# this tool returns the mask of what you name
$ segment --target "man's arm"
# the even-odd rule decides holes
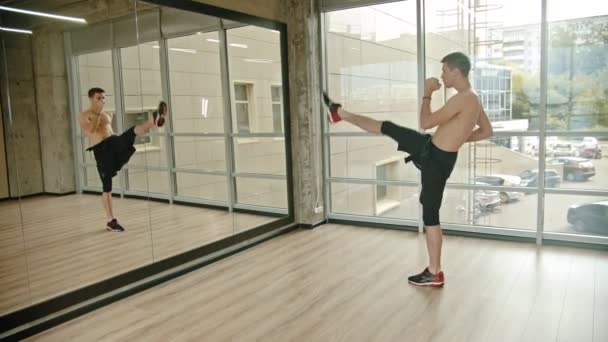
[[[91,133],[93,129],[94,125],[93,121],[88,112],[83,112],[79,114],[78,121],[80,126],[82,130],[88,133]]]
[[[468,138],[467,142],[473,142],[483,140],[488,138],[493,135],[493,129],[485,111],[484,112],[483,107],[477,123],[479,127],[474,130]]]
[[[430,103],[430,99],[425,94],[425,98],[423,99],[421,113],[420,122],[421,128],[426,129],[430,129],[437,126],[442,124],[450,120],[462,110],[462,104],[461,97],[457,95],[449,99],[445,105],[435,112],[431,112]]]

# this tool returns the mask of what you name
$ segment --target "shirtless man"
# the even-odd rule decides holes
[[[332,124],[342,120],[351,123],[370,133],[387,135],[398,143],[398,149],[410,154],[405,163],[412,161],[421,170],[422,180],[422,189],[419,200],[423,207],[423,220],[426,230],[426,238],[429,257],[429,266],[422,272],[407,278],[410,284],[425,286],[443,286],[445,279],[441,266],[442,233],[439,218],[439,212],[446,183],[456,163],[458,150],[466,142],[475,142],[492,136],[493,130],[478,96],[472,89],[468,77],[471,65],[467,56],[458,52],[446,55],[441,61],[443,63],[441,79],[447,88],[455,88],[458,93],[449,99],[443,107],[433,113],[430,107],[431,97],[434,91],[440,89],[441,85],[435,77],[425,80],[420,120],[421,129],[438,128],[433,135],[420,133],[414,130],[399,126],[389,121],[383,122],[348,112],[339,104],[334,102],[324,93],[324,99],[329,109],[328,118]]]
[[[134,144],[135,137],[144,135],[153,127],[162,127],[167,111],[166,103],[161,101],[158,108],[153,117],[141,125],[135,126],[130,128],[120,135],[114,135],[111,124],[114,115],[103,111],[105,103],[105,91],[100,88],[91,88],[88,93],[91,108],[79,114],[78,121],[81,128],[88,138],[90,146],[86,151],[93,151],[103,188],[102,200],[108,222],[106,228],[111,231],[123,233],[124,229],[113,215],[111,199],[112,179],[117,173],[129,160],[135,151]]]

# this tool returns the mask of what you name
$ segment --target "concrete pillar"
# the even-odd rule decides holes
[[[3,34],[4,38],[6,60],[8,72],[3,68],[2,73],[3,98],[5,131],[5,138],[7,146],[7,153],[10,197],[24,196],[43,192],[42,168],[40,158],[40,142],[36,109],[35,92],[32,65],[30,36],[19,34]],[[8,119],[7,104],[6,97],[10,92],[10,98],[12,117],[12,125]],[[6,78],[8,78],[8,89],[6,89]]]
[[[39,127],[41,154],[45,192],[59,194],[71,192],[75,190],[73,146],[71,136],[71,120],[68,102],[68,87],[65,63],[63,37],[61,32],[52,30],[37,30],[32,37],[34,74]]]
[[[286,0],[284,3],[288,28],[288,44],[289,80],[292,139],[293,169],[294,173],[294,195],[296,222],[304,224],[315,224],[321,222],[324,218],[323,213],[315,213],[315,207],[324,207],[321,132],[321,125],[322,109],[320,105],[320,92],[321,88],[320,71],[321,66],[318,12],[318,1]]]

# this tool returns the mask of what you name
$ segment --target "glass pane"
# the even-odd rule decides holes
[[[283,138],[234,138],[235,167],[236,172],[265,174],[286,175],[285,149],[285,143]]]
[[[177,195],[180,196],[196,199],[205,199],[219,201],[227,201],[227,185],[225,176],[204,175],[200,174],[193,174],[182,172],[176,173],[177,183]]]
[[[576,195],[547,194],[545,197],[545,231],[589,235],[597,235],[608,236],[608,197]]]
[[[219,37],[217,32],[207,32],[181,37],[168,39],[169,73],[171,91],[172,107],[171,112],[174,132],[221,133],[224,129],[224,114],[219,51]]]
[[[391,138],[380,136],[378,137],[330,137],[330,177],[336,177],[353,178],[378,179],[377,174],[378,167],[383,166],[388,166],[385,176],[387,180],[419,181],[419,173],[413,164],[405,164],[404,158],[408,155],[400,151],[397,151],[397,145]]]
[[[32,86],[32,61],[23,57],[31,53],[31,38],[27,35],[2,32],[2,40],[0,66],[0,172],[0,289],[0,316],[27,306],[31,304],[27,244],[23,237],[25,233],[22,220],[22,210],[21,185],[23,177],[40,176],[30,161],[26,165],[25,161],[34,155],[39,144],[37,129],[32,130],[32,127],[37,127],[36,112],[30,108],[36,104],[35,91]],[[29,154],[25,152],[23,147],[29,147]],[[16,146],[28,143],[32,146]],[[26,96],[32,100],[23,101]]]
[[[598,190],[608,190],[608,180],[605,174],[608,170],[608,159],[602,157],[602,147],[605,147],[605,141],[591,136],[586,137],[547,137],[546,142],[546,169],[551,172],[557,174],[561,181],[548,186],[553,187]]]
[[[474,190],[446,189],[444,192],[443,202],[440,214],[441,220],[446,223],[487,226],[494,227],[520,229],[535,230],[537,225],[537,194],[532,194],[514,193],[495,190]]]
[[[281,96],[282,88],[279,86],[275,86],[271,87],[271,98],[272,102],[281,102]]]
[[[137,191],[139,192],[163,194],[168,195],[170,191],[168,171],[162,171],[148,170],[137,168],[133,169],[131,168],[126,170],[127,190],[132,191]]]
[[[246,103],[235,103],[237,120],[238,133],[250,133],[250,123],[249,119],[250,115],[249,110],[249,105]]]
[[[278,31],[252,26],[245,26],[227,30],[228,58],[231,84],[234,84],[232,100],[233,116],[233,132],[247,133],[274,132],[271,86],[282,83],[280,45],[280,35]],[[248,101],[248,105],[239,103],[238,101]],[[245,117],[245,112],[249,112],[249,118]],[[243,110],[247,105],[247,111]]]
[[[373,216],[418,221],[418,214],[419,206],[417,186],[403,186],[359,184],[331,183],[332,212],[355,215]]]
[[[224,138],[179,137],[175,137],[174,143],[175,155],[175,167],[184,169],[193,169],[205,171],[226,171],[225,149]]]
[[[240,177],[236,177],[237,203],[287,209],[287,187],[286,180],[262,179]]]
[[[547,109],[547,125],[549,130],[608,130],[608,52],[605,33],[608,27],[606,20],[608,8],[605,3],[587,0],[572,2],[560,0],[548,0],[547,4],[548,36],[548,86]]]
[[[282,122],[283,113],[282,112],[282,108],[281,104],[273,104],[272,106],[273,120],[273,131],[279,133],[283,131]]]
[[[235,100],[238,101],[246,101],[248,100],[247,93],[247,86],[243,84],[236,84],[234,85],[235,93]]]

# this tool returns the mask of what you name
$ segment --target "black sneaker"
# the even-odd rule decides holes
[[[408,282],[413,285],[422,286],[441,287],[444,285],[445,279],[443,272],[440,272],[436,274],[431,273],[427,266],[424,271],[416,275],[408,277]]]
[[[124,232],[125,230],[117,221],[116,219],[112,219],[111,221],[107,222],[107,224],[106,229],[115,232]]]

